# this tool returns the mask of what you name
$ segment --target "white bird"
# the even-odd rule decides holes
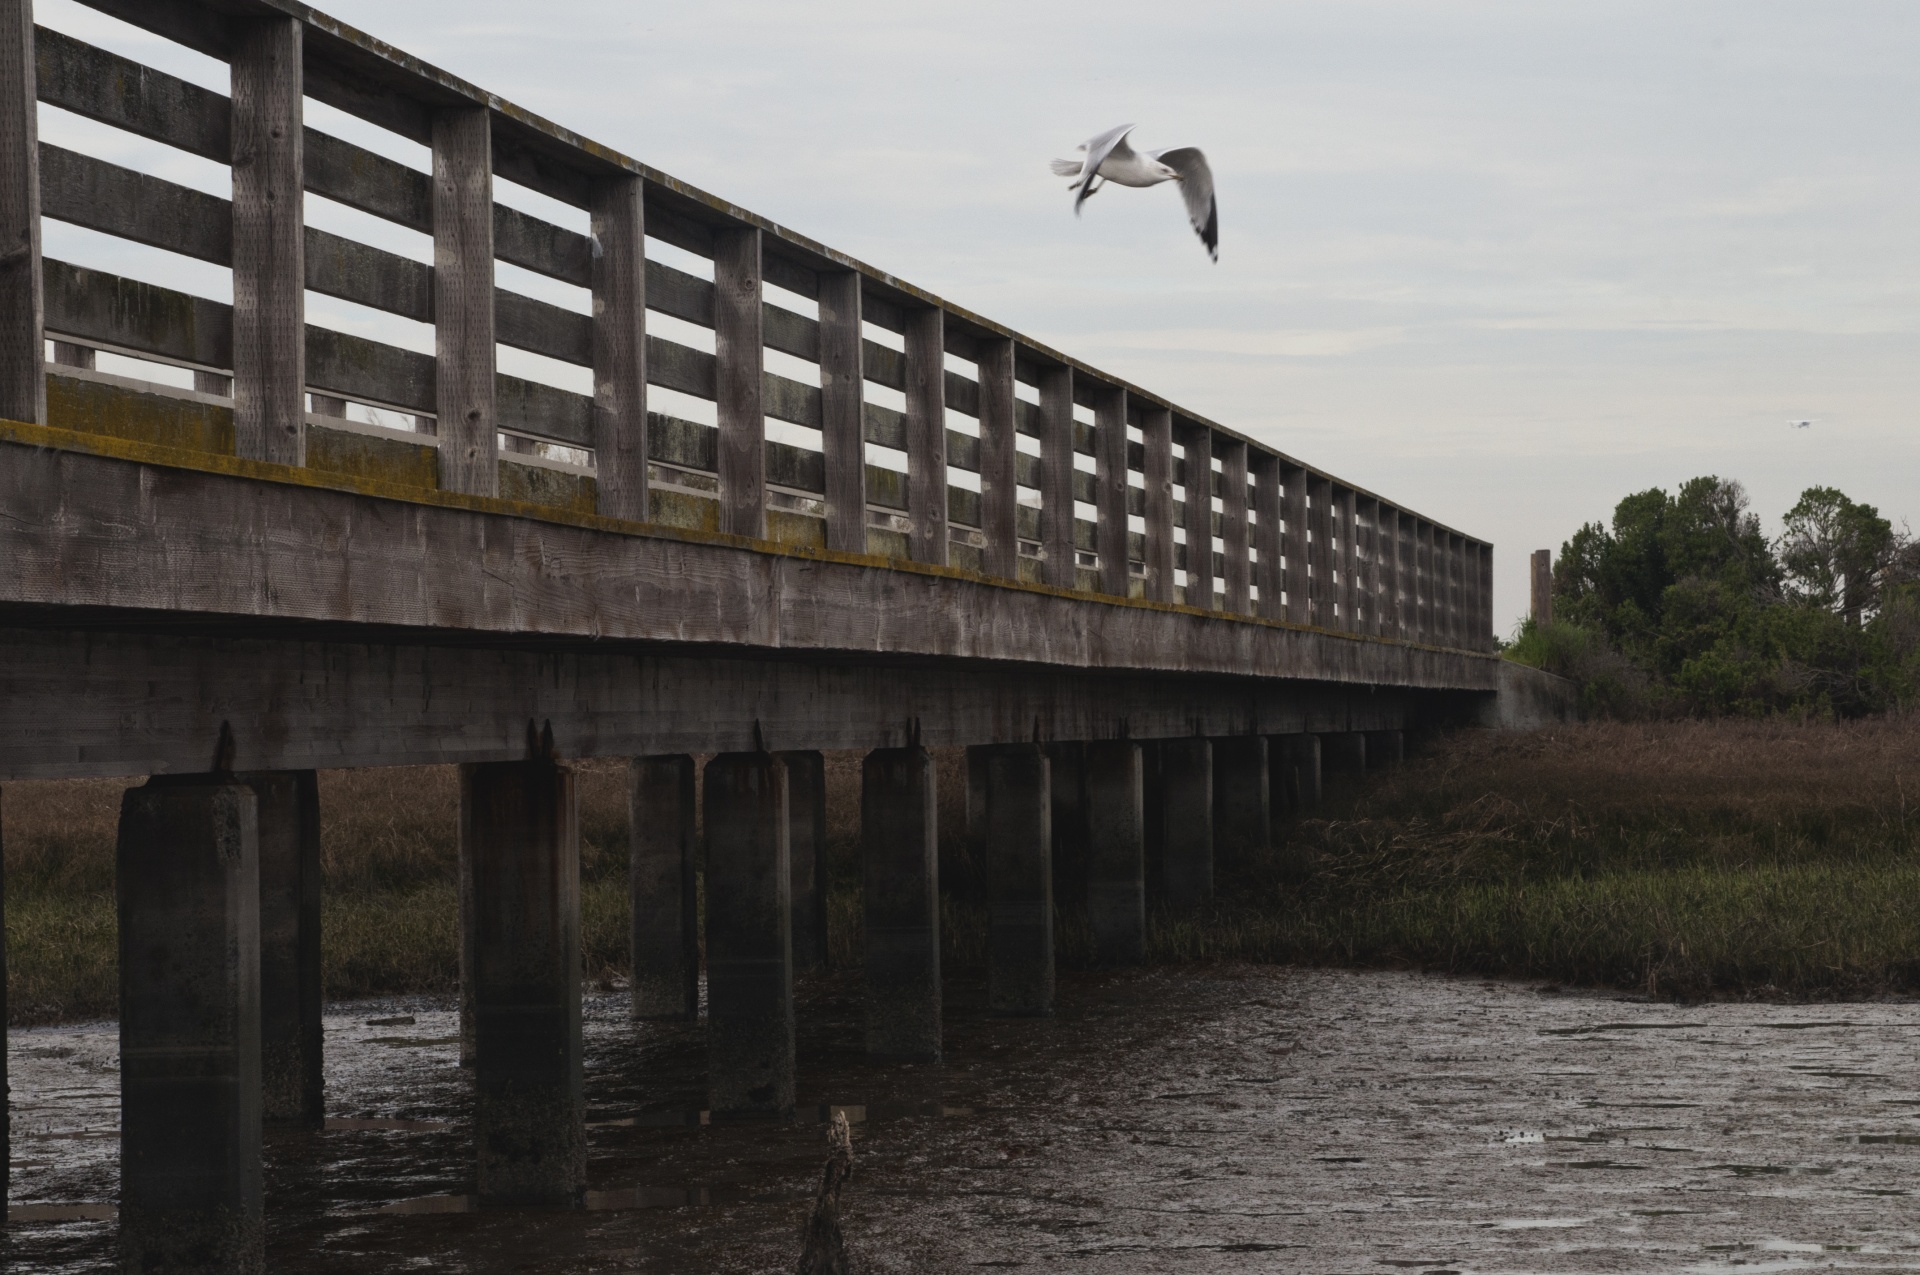
[[[1136,125],[1123,125],[1104,132],[1077,148],[1086,153],[1083,160],[1055,160],[1050,164],[1055,175],[1076,177],[1067,189],[1078,189],[1074,205],[1075,212],[1099,186],[1109,182],[1131,187],[1148,187],[1170,180],[1179,181],[1189,220],[1213,260],[1217,262],[1217,211],[1212,174],[1204,154],[1196,147],[1180,147],[1142,153],[1132,149],[1126,139]]]

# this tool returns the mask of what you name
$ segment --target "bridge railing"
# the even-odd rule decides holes
[[[226,96],[32,22],[31,0],[0,0],[0,415],[45,424],[114,429],[73,404],[113,378],[88,375],[97,349],[194,370],[199,444],[282,465],[334,467],[350,403],[413,420],[412,431],[356,430],[390,437],[393,473],[443,490],[571,504],[603,515],[966,568],[993,576],[1475,650],[1490,647],[1492,548],[533,115],[304,6],[283,0],[85,0],[93,7],[230,64]],[[42,216],[232,270],[233,305],[41,256]],[[231,167],[231,200],[39,141],[36,101]],[[435,356],[305,321],[307,291],[433,326]],[[432,265],[306,224],[305,192],[432,237]],[[431,173],[306,125],[302,101],[314,99],[431,149]],[[592,396],[499,370],[499,346],[591,371]],[[588,212],[588,235],[495,201],[496,176]],[[591,313],[498,286],[496,261],[586,290]],[[711,405],[713,425],[647,410],[648,386]],[[650,314],[711,333],[711,352],[648,331]]]

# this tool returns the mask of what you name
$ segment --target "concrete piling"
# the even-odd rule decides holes
[[[1052,808],[1049,757],[1038,745],[977,746],[968,750],[970,772],[977,759],[981,775],[983,841],[989,899],[989,1008],[996,1014],[1008,1016],[1044,1016],[1052,1013],[1055,985],[1051,851]]]
[[[572,770],[549,759],[464,765],[461,769],[460,839],[471,874],[473,931],[470,937],[475,1096],[474,1117],[478,1192],[485,1201],[560,1204],[576,1202],[585,1185],[586,1158],[580,1005],[580,944],[577,794]]]
[[[263,1269],[264,1236],[261,1156],[260,909],[258,802],[253,789],[226,776],[157,777],[123,797],[117,848],[121,1079],[120,1250],[123,1270],[145,1272],[257,1272]]]
[[[1214,885],[1213,756],[1212,743],[1201,736],[1160,741],[1159,748],[1159,806],[1162,852],[1162,879],[1166,905],[1173,908],[1191,908],[1210,901]]]
[[[1083,906],[1087,897],[1088,833],[1085,782],[1085,744],[1071,741],[1046,745],[1050,773],[1052,894],[1063,908],[1073,912]]]
[[[796,973],[827,966],[826,817],[826,791],[824,759],[819,751],[791,751],[778,754],[787,768],[790,818],[789,844],[793,963]]]
[[[1320,735],[1323,773],[1342,775],[1363,774],[1367,768],[1367,737],[1364,732],[1328,732]]]
[[[309,1128],[321,1127],[324,1117],[322,1081],[321,882],[318,784],[316,771],[243,773],[235,778],[255,790],[259,833],[262,1116],[264,1123]]]
[[[940,948],[937,852],[938,836],[936,775],[931,754],[922,747],[874,750],[864,760],[862,778],[862,849],[865,928],[866,1049],[873,1056],[937,1061],[942,1054]]]
[[[1096,957],[1105,963],[1138,963],[1145,955],[1145,884],[1142,759],[1140,746],[1130,740],[1091,742],[1085,745],[1085,784],[1088,833],[1088,914]]]
[[[790,824],[786,770],[776,756],[766,752],[721,753],[706,765],[703,801],[707,846],[706,903],[708,990],[709,1103],[716,1116],[790,1116],[795,1104],[795,1024],[792,994]]]
[[[1216,868],[1241,862],[1266,852],[1271,844],[1271,822],[1267,740],[1260,736],[1229,736],[1212,739],[1214,836],[1217,855]]]
[[[1395,768],[1405,760],[1404,733],[1395,729],[1364,732],[1366,763],[1368,770],[1381,770]]]
[[[695,761],[687,754],[634,757],[629,766],[629,816],[632,974],[630,982],[631,1014],[637,1019],[692,1020],[698,1016],[698,927],[695,861],[697,826]]]
[[[1276,810],[1296,815],[1310,812],[1319,805],[1322,794],[1322,757],[1320,736],[1312,734],[1299,733],[1272,737],[1269,741],[1271,773],[1274,777],[1273,799]]]

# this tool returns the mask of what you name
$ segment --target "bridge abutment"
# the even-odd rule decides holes
[[[1053,1011],[1055,985],[1051,849],[1052,809],[1049,756],[1038,744],[983,745],[968,749],[971,771],[977,763],[981,777],[983,844],[989,900],[989,1007],[993,1013],[1006,1016],[1047,1016]]]
[[[862,777],[862,846],[865,931],[866,1049],[872,1056],[937,1061],[942,1054],[942,1005],[939,940],[937,780],[932,755],[922,747],[874,750],[864,758]]]
[[[763,752],[720,753],[706,764],[703,801],[707,846],[706,909],[708,992],[709,1104],[716,1115],[788,1116],[795,1105],[795,1022],[792,991],[790,825],[786,769],[776,756]]]
[[[695,761],[689,754],[635,757],[629,764],[629,881],[631,901],[631,1014],[638,1019],[692,1020],[698,1016],[698,925],[695,862],[697,827]]]
[[[461,769],[460,841],[470,874],[472,934],[465,939],[471,955],[475,1101],[474,1126],[479,1194],[486,1200],[538,1203],[573,1203],[584,1189],[586,1156],[581,1021],[578,824],[574,772],[549,759],[464,765]]]
[[[797,972],[824,968],[827,964],[826,831],[826,787],[824,757],[819,751],[792,751],[779,754],[787,769],[790,818],[789,845],[791,889],[793,967]]]
[[[1267,851],[1271,843],[1271,823],[1268,746],[1265,736],[1223,736],[1212,740],[1214,840],[1217,864],[1238,865]]]
[[[1158,777],[1163,896],[1169,908],[1192,908],[1210,901],[1214,885],[1213,755],[1212,743],[1202,736],[1159,741]]]
[[[260,905],[258,803],[253,789],[226,775],[161,777],[126,792],[121,807],[117,852],[120,987],[121,1143],[120,1251],[125,1270],[259,1272],[264,1258],[261,1129]]]
[[[1138,963],[1145,955],[1145,857],[1141,745],[1130,740],[1089,742],[1083,750],[1088,853],[1087,906],[1096,957],[1105,963]]]
[[[266,1123],[318,1129],[324,1120],[322,1011],[320,819],[317,773],[313,770],[246,773],[235,777],[256,792],[259,836],[262,1119]]]

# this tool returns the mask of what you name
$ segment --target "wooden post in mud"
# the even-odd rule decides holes
[[[1363,732],[1328,732],[1320,735],[1323,772],[1330,774],[1360,774],[1367,770],[1367,738]]]
[[[1213,771],[1212,744],[1204,737],[1162,740],[1159,745],[1160,812],[1162,823],[1162,880],[1167,907],[1190,908],[1206,903],[1212,896],[1214,880]]]
[[[870,751],[863,764],[862,823],[863,902],[865,923],[866,1049],[873,1056],[938,1061],[942,1052],[937,846],[938,842],[936,775],[931,754],[918,746]]]
[[[1052,1013],[1055,984],[1051,850],[1052,810],[1049,757],[1039,745],[1019,744],[969,748],[970,766],[979,757],[983,776],[982,825],[989,898],[989,1007],[993,1013],[1010,1016],[1044,1016]]]
[[[1322,758],[1320,736],[1312,734],[1301,733],[1270,737],[1269,750],[1272,760],[1270,772],[1273,777],[1272,801],[1276,809],[1297,815],[1313,810],[1320,804],[1322,790]]]
[[[826,843],[826,796],[824,758],[819,751],[795,751],[778,754],[787,768],[790,824],[789,845],[793,965],[796,972],[825,968],[827,961],[827,930],[825,865]]]
[[[318,1129],[323,1122],[320,815],[316,771],[243,773],[235,778],[253,788],[258,802],[260,904],[260,956],[262,1119],[267,1123]]]
[[[564,1204],[576,1201],[585,1184],[586,1156],[583,1079],[577,794],[572,770],[544,756],[525,761],[470,764],[461,767],[460,837],[471,875],[471,950],[477,1183],[482,1200]]]
[[[764,752],[741,752],[716,755],[706,766],[703,802],[707,845],[706,906],[710,1107],[719,1115],[786,1115],[795,1104],[795,1022],[792,992],[790,822],[786,769],[777,756]]]
[[[1270,846],[1271,826],[1267,741],[1263,736],[1222,736],[1212,740],[1213,776],[1213,810],[1216,863],[1237,864],[1266,851]]]
[[[1145,943],[1145,881],[1142,768],[1141,747],[1131,740],[1089,742],[1085,747],[1086,816],[1088,829],[1088,916],[1097,960],[1113,963],[1136,963],[1143,959]]]
[[[695,759],[685,753],[633,758],[629,770],[629,824],[631,916],[631,1014],[640,1019],[693,1020],[698,1013],[698,927],[695,869],[696,829]]]
[[[120,993],[121,1136],[120,1253],[125,1270],[259,1272],[263,1267],[264,1233],[261,1142],[258,823],[255,791],[229,776],[191,775],[157,778],[124,794],[117,851]]]

